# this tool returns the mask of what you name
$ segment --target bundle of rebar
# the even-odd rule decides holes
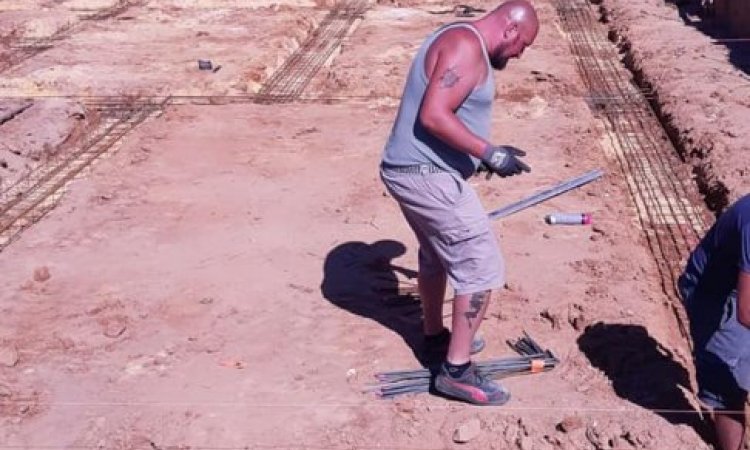
[[[512,376],[539,373],[551,370],[560,362],[550,350],[546,350],[539,346],[528,334],[524,333],[523,337],[514,341],[508,340],[508,345],[520,355],[518,356],[498,358],[476,363],[479,373],[485,377],[496,379]],[[435,373],[426,367],[421,369],[384,372],[374,374],[379,383],[368,387],[366,391],[373,392],[381,398],[392,398],[400,395],[430,392]]]

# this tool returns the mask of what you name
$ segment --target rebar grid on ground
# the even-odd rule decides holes
[[[673,310],[682,328],[682,333],[687,337],[686,321],[675,287],[686,257],[707,229],[707,210],[695,199],[699,198],[695,186],[688,186],[674,171],[683,165],[649,103],[651,93],[640,89],[631,81],[630,75],[621,64],[614,44],[606,38],[606,32],[596,19],[590,3],[585,0],[557,0],[557,11],[570,43],[581,76],[590,93],[589,104],[594,112],[602,118],[616,158],[626,178],[629,191],[637,208],[638,218],[658,267],[662,288],[671,300]]]
[[[11,44],[10,51],[4,54],[0,54],[0,74],[43,52],[54,47],[55,43],[67,38],[84,26],[87,22],[107,19],[119,15],[131,7],[140,4],[144,0],[119,0],[111,6],[98,10],[91,14],[82,17],[78,20],[67,23],[57,30],[50,36],[34,39],[21,39]]]
[[[317,28],[306,40],[263,85],[256,96],[256,101],[263,104],[291,102],[298,99],[307,85],[334,52],[340,45],[355,21],[362,17],[368,6],[367,0],[354,0],[349,2],[342,2],[336,5],[325,17]]]
[[[56,206],[63,193],[63,187],[97,159],[112,149],[114,145],[126,134],[148,118],[161,112],[164,104],[150,103],[134,103],[129,106],[123,104],[111,109],[103,108],[100,112],[102,118],[96,129],[91,132],[74,152],[49,160],[0,193],[0,252],[18,237],[21,232],[38,221]]]
[[[62,194],[64,186],[95,160],[107,152],[126,134],[148,118],[161,112],[169,105],[196,104],[259,103],[263,104],[282,103],[293,101],[320,101],[320,99],[301,99],[302,92],[311,79],[340,45],[355,20],[362,17],[368,6],[367,0],[344,0],[336,5],[326,16],[320,25],[303,44],[264,85],[258,94],[239,96],[206,96],[148,97],[102,96],[73,97],[100,111],[103,118],[102,123],[88,135],[84,142],[76,151],[63,157],[54,158],[32,171],[0,194],[0,252],[19,236],[22,231],[38,221],[56,205]],[[133,5],[136,0],[121,0],[114,6],[90,16],[90,20],[99,20],[116,15]],[[76,24],[56,33],[50,41],[59,39],[71,33]],[[24,59],[43,51],[46,47],[28,47]],[[333,102],[337,100],[332,97],[328,101]],[[0,65],[0,72],[5,69]]]

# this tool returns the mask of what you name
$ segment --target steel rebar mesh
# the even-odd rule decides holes
[[[639,88],[621,63],[613,43],[607,37],[587,0],[557,0],[557,11],[575,57],[579,72],[589,92],[588,103],[594,113],[602,117],[617,160],[626,178],[629,191],[636,207],[639,221],[657,264],[663,291],[671,298],[673,309],[682,328],[683,335],[687,336],[684,312],[679,305],[675,285],[681,271],[684,260],[706,230],[706,210],[693,200],[698,197],[694,186],[687,186],[675,172],[682,164],[649,103],[654,93]]]
[[[55,206],[61,197],[64,186],[90,165],[95,160],[111,149],[122,137],[148,118],[162,111],[165,100],[161,103],[131,103],[127,105],[119,105],[108,110],[103,106],[101,122],[73,152],[54,157],[29,173],[0,193],[0,252],[19,236],[22,231],[37,222]]]
[[[366,0],[356,0],[348,2],[344,1],[338,4],[326,15],[320,24],[305,41],[262,86],[257,95],[257,102],[262,103],[284,103],[293,101],[299,98],[306,86],[333,53],[339,47],[355,20],[362,17],[368,6]]]
[[[18,39],[11,46],[11,51],[4,54],[0,55],[0,73],[4,72],[41,53],[54,47],[55,43],[69,37],[84,26],[87,22],[107,19],[121,14],[131,7],[143,3],[143,0],[119,0],[113,4],[98,10],[91,14],[82,17],[78,20],[68,22],[56,30],[52,35],[44,37],[32,39]]]

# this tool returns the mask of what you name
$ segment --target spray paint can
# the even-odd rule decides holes
[[[545,223],[552,225],[587,225],[592,223],[592,218],[590,213],[554,213],[545,216]]]

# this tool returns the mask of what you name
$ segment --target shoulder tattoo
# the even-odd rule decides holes
[[[450,67],[443,72],[440,77],[440,86],[444,88],[449,88],[454,86],[460,79],[460,77],[454,67]]]

